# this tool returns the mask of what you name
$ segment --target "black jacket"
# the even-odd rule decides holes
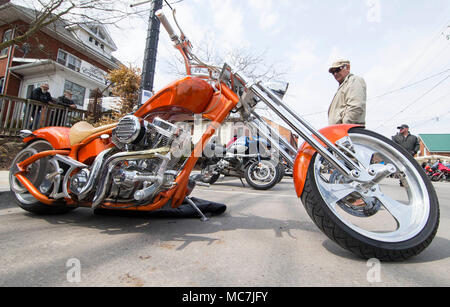
[[[65,107],[76,106],[75,102],[73,100],[69,99],[64,96],[62,96],[58,98],[57,101],[58,104]]]
[[[420,144],[418,138],[415,136],[410,134],[409,133],[407,137],[405,137],[400,133],[392,137],[392,140],[403,147],[412,155],[416,155],[420,148]]]
[[[49,92],[43,93],[41,88],[39,87],[35,89],[32,92],[30,99],[46,103],[52,102],[53,100]]]

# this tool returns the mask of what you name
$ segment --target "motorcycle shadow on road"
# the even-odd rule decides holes
[[[251,188],[245,181],[246,180],[242,178],[242,182],[238,177],[233,177],[221,176],[214,184],[210,185],[210,188],[214,188],[215,186],[219,186],[237,188],[244,188],[249,190],[250,191],[255,191],[264,193],[265,192],[264,190],[260,191]],[[278,191],[285,190],[288,185],[290,189],[291,188],[292,180],[288,176],[287,179],[284,179],[278,183],[273,187],[266,191]]]
[[[298,240],[311,240],[305,232],[310,233],[313,237],[323,236],[322,246],[329,252],[334,255],[342,258],[354,260],[361,260],[323,235],[314,224],[307,219],[292,220],[283,220],[238,212],[233,212],[233,216],[228,212],[213,216],[206,222],[201,222],[198,217],[184,217],[156,216],[145,212],[123,211],[115,211],[107,210],[94,215],[90,209],[80,208],[64,215],[35,215],[24,211],[23,214],[33,219],[41,220],[53,225],[64,228],[64,230],[70,232],[70,227],[84,227],[99,230],[98,240],[102,240],[102,235],[115,236],[113,235],[142,234],[141,240],[145,245],[168,246],[177,251],[181,251],[196,243],[205,243],[209,246],[223,243],[223,237],[222,232],[226,232],[242,230],[273,230],[274,238]],[[437,236],[430,247],[421,254],[406,261],[405,263],[424,263],[442,260],[450,257],[450,243],[448,239]],[[12,207],[8,201],[6,207]]]
[[[198,217],[173,217],[161,215],[159,216],[144,212],[103,210],[97,214],[93,214],[91,210],[84,208],[80,208],[63,215],[36,215],[24,212],[24,214],[34,219],[43,220],[50,224],[56,225],[60,227],[66,225],[94,229],[98,229],[100,235],[111,235],[142,234],[146,243],[182,242],[175,250],[183,250],[191,244],[197,242],[204,242],[209,245],[222,240],[219,233],[240,230],[273,230],[275,238],[290,238],[294,240],[301,239],[295,236],[295,231],[304,231],[321,234],[314,224],[308,221],[288,220],[282,220],[237,212],[232,215],[227,212],[220,215],[214,215],[206,222],[201,222]]]

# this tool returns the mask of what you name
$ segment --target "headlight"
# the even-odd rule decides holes
[[[142,127],[140,122],[137,116],[129,115],[122,118],[119,122],[116,128],[113,132],[113,135],[122,143],[128,144],[132,143],[137,140],[141,132]]]

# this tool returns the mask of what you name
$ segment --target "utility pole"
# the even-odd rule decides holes
[[[149,98],[147,95],[143,95],[144,91],[153,92],[155,69],[156,65],[158,42],[159,42],[160,22],[156,16],[156,12],[162,8],[162,4],[163,0],[154,0],[152,1],[146,1],[139,3],[133,6],[139,5],[145,3],[151,2],[151,6],[148,25],[147,37],[144,58],[142,74],[141,83],[140,87],[141,91],[138,104],[142,104],[142,96]]]

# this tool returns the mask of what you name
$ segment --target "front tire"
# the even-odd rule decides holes
[[[315,155],[310,163],[303,193],[301,197],[304,206],[308,214],[316,225],[331,239],[342,247],[363,258],[376,258],[382,261],[402,261],[419,254],[430,244],[437,232],[439,221],[439,207],[437,195],[430,181],[415,160],[402,148],[388,139],[375,133],[359,128],[350,130],[349,136],[354,146],[356,158],[366,167],[375,164],[393,164],[397,169],[397,174],[405,183],[403,187],[398,186],[397,181],[387,178],[366,190],[354,188],[358,185],[335,172],[319,154]]]
[[[273,187],[279,182],[280,178],[280,170],[276,162],[271,160],[262,160],[260,161],[256,161],[250,164],[245,170],[244,175],[247,183],[253,188],[257,190],[267,190]]]
[[[12,166],[9,175],[10,187],[17,205],[26,211],[36,214],[44,215],[53,214],[62,214],[73,210],[76,207],[68,207],[64,201],[61,201],[51,206],[40,202],[33,197],[23,186],[17,179],[12,172],[13,167]],[[26,176],[35,186],[39,188],[49,170],[48,158],[43,158],[30,165]],[[13,166],[23,161],[37,153],[54,149],[48,142],[41,140],[32,143],[16,155],[12,164]]]

